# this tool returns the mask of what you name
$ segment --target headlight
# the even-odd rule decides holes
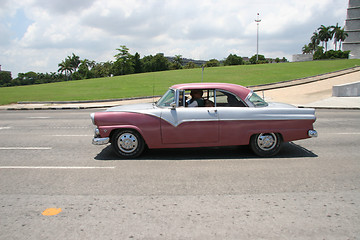
[[[100,132],[98,128],[97,128],[94,130],[95,136],[100,136]]]

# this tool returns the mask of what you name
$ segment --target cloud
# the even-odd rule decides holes
[[[307,44],[314,30],[321,25],[334,25],[338,22],[343,27],[346,14],[347,2],[340,0],[305,0],[301,1],[289,0],[245,0],[241,1],[231,0],[201,0],[197,1],[181,0],[79,0],[25,0],[21,1],[1,0],[2,8],[0,12],[0,45],[0,63],[4,69],[12,71],[14,76],[19,72],[35,71],[44,72],[56,71],[58,63],[73,52],[81,57],[99,61],[113,60],[117,48],[121,45],[126,45],[132,53],[138,52],[143,56],[161,52],[167,55],[180,54],[187,58],[202,59],[207,60],[212,58],[223,59],[231,52],[241,56],[253,56],[256,51],[256,14],[260,12],[260,53],[268,57],[286,57],[291,61],[291,55],[300,52],[303,45]],[[26,25],[12,24],[22,18]],[[12,22],[3,20],[13,18]]]

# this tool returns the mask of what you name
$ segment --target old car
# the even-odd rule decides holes
[[[316,118],[314,109],[308,108],[298,108],[288,104],[267,102],[250,89],[239,85],[224,83],[189,83],[171,86],[163,96],[155,103],[127,105],[110,108],[104,111],[91,114],[92,123],[96,126],[93,144],[98,145],[110,143],[117,154],[124,158],[134,158],[140,156],[144,149],[206,147],[223,146],[249,145],[255,154],[264,157],[273,156],[279,152],[283,143],[317,136],[317,132],[312,128]],[[196,106],[191,108],[192,102],[197,101]],[[201,95],[195,99],[195,93]]]

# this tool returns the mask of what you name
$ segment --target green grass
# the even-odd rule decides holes
[[[0,105],[18,102],[19,101],[59,101],[82,100],[116,99],[121,98],[160,95],[164,93],[169,86],[180,83],[201,82],[202,72],[200,67],[196,69],[181,70],[139,74],[120,76],[109,78],[102,78],[46,84],[14,87],[0,88]],[[232,66],[209,68],[205,68],[204,75],[204,82],[225,82],[239,84],[245,86],[264,84],[296,79],[330,72],[353,67],[360,64],[360,59],[354,59],[352,60],[337,60],[273,64]]]

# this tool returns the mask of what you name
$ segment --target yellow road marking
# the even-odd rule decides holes
[[[42,215],[47,216],[53,216],[58,214],[63,210],[60,208],[48,208],[42,212]]]

